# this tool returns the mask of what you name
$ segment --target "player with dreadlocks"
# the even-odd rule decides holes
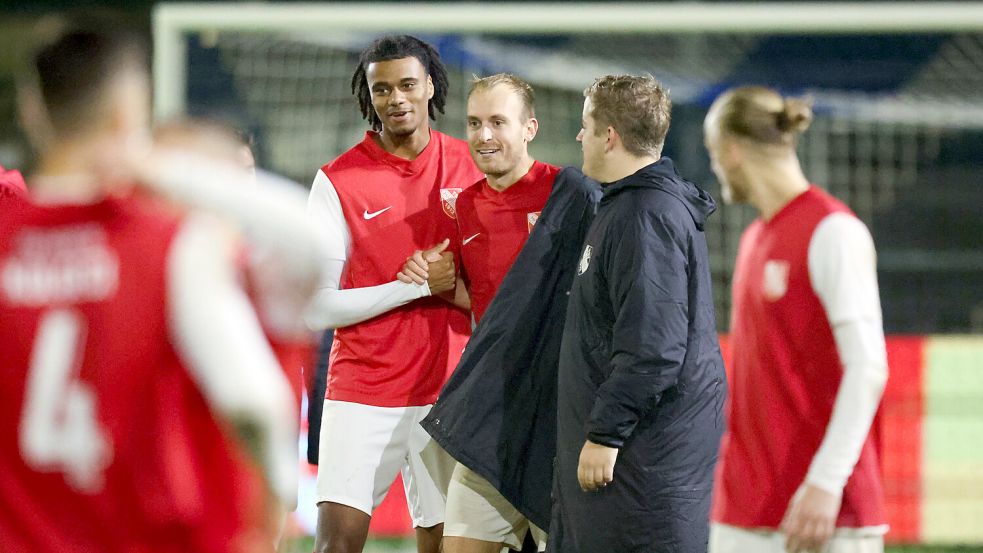
[[[314,330],[335,329],[321,430],[317,495],[319,511],[315,550],[334,553],[362,551],[372,514],[398,473],[402,472],[410,514],[417,531],[419,552],[438,552],[441,538],[446,488],[454,463],[417,424],[429,411],[450,370],[455,367],[470,330],[467,312],[451,303],[467,306],[466,294],[457,283],[453,260],[459,245],[448,239],[456,235],[456,195],[481,178],[465,142],[431,130],[429,120],[444,109],[448,76],[434,48],[412,36],[382,36],[362,53],[351,87],[371,128],[362,141],[317,172],[308,202],[309,212],[317,223],[325,226],[333,241],[322,255],[326,277],[306,318]],[[400,281],[395,277],[409,254],[432,245],[429,281],[419,285]]]

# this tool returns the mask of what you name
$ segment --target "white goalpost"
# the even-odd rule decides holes
[[[752,3],[748,2],[710,4],[695,2],[667,3],[481,3],[288,3],[282,4],[248,3],[223,4],[163,3],[157,6],[153,15],[154,51],[155,111],[162,116],[182,113],[184,105],[181,92],[184,83],[183,34],[190,32],[208,33],[230,30],[260,32],[392,32],[534,34],[579,33],[587,30],[609,33],[786,33],[907,33],[977,31],[983,29],[983,2],[853,2],[835,3],[811,2]]]
[[[670,140],[684,159],[677,159],[703,185],[712,183],[703,154],[699,127],[685,123],[714,90],[743,76],[744,61],[770,38],[868,36],[947,37],[937,53],[902,88],[881,93],[847,92],[819,88],[804,90],[816,99],[817,119],[799,147],[808,175],[850,204],[866,221],[918,181],[922,164],[933,159],[944,133],[961,129],[983,129],[983,2],[881,2],[441,3],[161,3],[153,12],[155,113],[161,118],[193,112],[204,88],[219,103],[238,106],[257,127],[266,167],[304,183],[319,167],[358,140],[365,128],[350,92],[350,78],[360,50],[382,32],[413,32],[438,45],[452,75],[446,114],[435,122],[438,129],[461,136],[467,82],[471,75],[510,71],[530,81],[536,89],[540,131],[532,150],[540,159],[563,165],[580,163],[580,147],[573,139],[578,131],[583,88],[602,73],[650,72],[670,87],[676,109]],[[718,308],[724,321],[729,305],[727,291],[737,236],[751,215],[744,209],[726,209],[713,218],[714,232],[708,234],[717,284]],[[827,63],[826,72],[871,70],[889,75],[893,67],[849,68]]]

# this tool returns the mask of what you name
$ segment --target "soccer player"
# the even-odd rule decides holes
[[[476,80],[472,83],[467,102],[467,136],[472,158],[477,166],[485,175],[485,179],[460,194],[457,201],[458,224],[461,247],[461,267],[475,321],[479,323],[503,279],[528,238],[552,190],[559,168],[536,160],[529,155],[528,146],[539,130],[534,111],[534,92],[530,85],[512,74],[498,74]],[[504,546],[519,550],[528,531],[541,549],[545,549],[546,534],[509,503],[497,489],[478,473],[458,461],[449,487],[443,547],[446,553],[498,553]],[[412,279],[421,284],[429,277],[427,262],[418,251],[407,263],[399,278],[406,280]]]
[[[566,553],[592,553],[600,551],[648,551],[694,553],[706,551],[712,477],[723,426],[722,413],[726,382],[716,333],[708,256],[703,226],[716,207],[710,196],[678,175],[670,158],[660,157],[670,120],[671,105],[667,91],[652,77],[623,75],[598,78],[585,92],[583,126],[578,137],[583,147],[584,173],[604,184],[604,196],[587,235],[570,298],[559,361],[556,468],[554,475],[555,503],[548,550]]]
[[[279,240],[265,240],[263,235],[251,237],[242,253],[239,264],[246,290],[255,307],[267,339],[292,388],[294,399],[299,408],[303,386],[301,375],[304,365],[309,363],[314,351],[313,337],[299,315],[314,291],[315,282],[298,281],[282,269],[289,261],[278,255],[282,251]],[[217,120],[199,119],[177,119],[154,126],[153,135],[155,148],[175,156],[181,156],[193,163],[207,163],[215,167],[225,166],[232,173],[239,173],[242,178],[227,183],[230,194],[261,197],[264,191],[260,186],[268,177],[266,173],[257,174],[250,138],[236,128]],[[296,509],[296,493],[283,507],[277,542],[282,538],[289,511]],[[236,221],[241,221],[243,216],[220,209],[212,209]],[[268,218],[268,212],[263,209],[263,216]]]
[[[876,274],[875,251],[869,231],[842,203],[806,180],[795,152],[796,143],[813,119],[810,102],[789,98],[763,87],[740,87],[724,93],[713,103],[704,123],[706,145],[726,202],[753,204],[761,216],[746,229],[740,241],[733,282],[733,308],[731,320],[732,393],[714,506],[711,551],[718,553],[757,551],[764,553],[816,551],[863,553],[882,552],[886,520],[878,457],[868,434],[888,376]]]
[[[272,525],[268,510],[268,487],[281,497],[292,492],[294,410],[287,384],[261,332],[255,313],[234,280],[235,233],[196,211],[181,216],[132,190],[133,167],[148,154],[149,80],[143,43],[119,26],[100,23],[67,30],[33,57],[19,94],[27,131],[41,154],[37,172],[31,179],[32,198],[5,206],[0,228],[0,344],[3,353],[0,397],[0,541],[9,551],[66,551],[231,552],[272,550]],[[229,431],[230,423],[250,435],[248,452]],[[265,481],[249,453],[265,465]]]
[[[451,264],[458,247],[449,240],[456,235],[455,204],[456,195],[480,179],[464,142],[430,129],[429,119],[444,108],[448,86],[446,71],[433,47],[412,36],[386,36],[375,41],[362,54],[351,85],[371,129],[362,141],[318,172],[309,197],[309,211],[319,224],[331,230],[334,240],[323,254],[327,275],[306,320],[313,329],[335,328],[321,432],[317,492],[319,506],[316,551],[355,552],[363,550],[371,514],[401,470],[420,552],[438,552],[442,532],[446,487],[454,463],[417,424],[430,409],[450,370],[456,365],[470,329],[466,312],[433,294],[455,292],[457,280],[453,269],[443,281],[420,285],[398,281],[396,276],[410,252],[439,243],[438,251],[449,247],[444,263]]]
[[[280,361],[288,373],[298,401],[301,391],[300,364],[313,354],[313,336],[296,314],[304,309],[318,283],[300,281],[294,277],[299,271],[286,270],[290,260],[282,255],[290,249],[282,243],[285,237],[273,238],[266,235],[271,224],[266,221],[248,222],[250,217],[269,220],[272,216],[267,209],[253,215],[247,209],[259,200],[268,201],[270,192],[284,192],[276,188],[297,186],[263,171],[257,171],[249,137],[230,125],[207,119],[177,119],[158,125],[153,130],[155,149],[164,155],[194,167],[199,173],[203,167],[216,173],[224,169],[226,176],[221,184],[229,185],[223,196],[233,197],[241,206],[233,208],[228,201],[218,205],[201,199],[200,190],[189,189],[183,201],[224,216],[249,231],[241,262],[247,286]],[[290,221],[278,220],[275,225],[281,233]],[[186,180],[201,180],[201,177],[192,177]],[[173,195],[173,190],[164,190],[168,195]]]

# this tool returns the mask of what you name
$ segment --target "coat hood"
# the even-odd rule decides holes
[[[703,230],[706,220],[716,209],[716,203],[710,194],[692,183],[682,178],[678,173],[672,160],[668,157],[662,157],[659,161],[644,167],[633,174],[604,186],[604,193],[602,204],[609,201],[623,191],[636,188],[652,188],[660,190],[674,197],[683,203],[686,207],[698,229]]]

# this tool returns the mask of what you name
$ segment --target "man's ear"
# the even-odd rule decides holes
[[[536,136],[538,132],[539,125],[538,121],[534,116],[526,122],[525,127],[525,140],[527,143],[532,141]]]
[[[435,93],[435,88],[431,76],[427,74],[427,96],[428,100],[433,98]]]
[[[621,139],[619,134],[616,129],[612,126],[608,126],[606,132],[605,153],[610,152],[616,148],[621,143]]]

